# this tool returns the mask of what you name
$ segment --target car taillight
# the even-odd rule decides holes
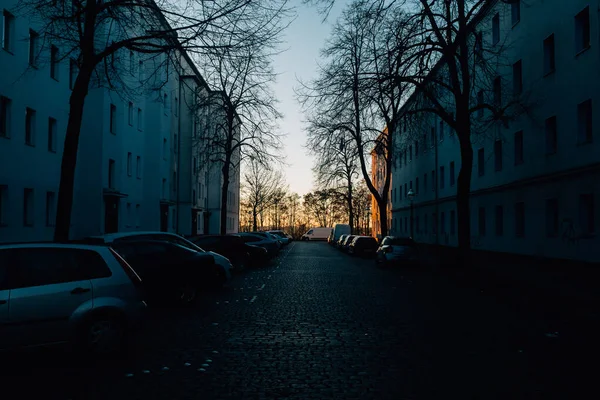
[[[113,248],[109,248],[109,249],[119,264],[135,286],[141,287],[142,281],[138,274],[133,269]]]

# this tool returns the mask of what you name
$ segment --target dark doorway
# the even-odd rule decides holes
[[[119,198],[110,196],[111,197],[105,197],[105,224],[104,233],[113,233],[118,232],[118,225],[119,203]]]
[[[168,230],[168,222],[169,208],[168,204],[160,204],[160,231],[165,232],[169,231]]]
[[[191,234],[193,235],[197,235],[198,227],[198,211],[194,209],[192,209],[191,212]]]
[[[203,233],[205,234],[209,234],[209,212],[204,212],[203,215],[204,219],[203,224],[204,222],[204,226]]]

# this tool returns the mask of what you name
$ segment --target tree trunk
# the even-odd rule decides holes
[[[88,93],[88,89],[93,68],[83,65],[75,81],[72,93],[70,97],[70,109],[62,156],[61,168],[54,237],[54,242],[68,241],[70,236],[71,219],[72,215],[73,199],[79,140],[85,100]]]
[[[380,215],[381,237],[382,239],[388,235],[387,216],[387,196],[384,196],[381,203],[378,203],[378,204]]]
[[[255,207],[253,207],[253,223],[252,228],[253,226],[253,231],[257,231],[257,208]]]
[[[223,184],[221,190],[221,198],[220,221],[220,234],[224,236],[227,232],[227,215],[228,211],[227,207],[228,199],[229,177],[230,169],[230,157],[226,155],[226,158],[222,168]]]
[[[471,179],[473,167],[473,151],[470,139],[470,134],[466,134],[463,138],[459,137],[461,150],[461,168],[458,175],[457,184],[457,193],[456,197],[458,229],[458,255],[457,266],[466,267],[470,266],[471,234],[470,201],[470,197]]]
[[[351,178],[350,176],[348,179],[348,189],[347,198],[349,213],[349,225],[351,230],[350,234],[354,233],[354,219],[353,198],[353,190]]]

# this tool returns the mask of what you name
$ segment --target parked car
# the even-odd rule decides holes
[[[250,244],[252,245],[261,247],[267,250],[269,259],[276,257],[279,251],[279,247],[278,242],[270,238],[270,237],[258,235],[254,233],[243,232],[238,234],[246,244]]]
[[[335,244],[343,234],[351,234],[351,228],[349,224],[336,224],[333,229],[332,234],[332,240],[333,244]]]
[[[342,242],[342,244],[340,248],[344,251],[348,251],[349,246],[353,240],[356,236],[354,235],[349,235],[345,237],[344,242]]]
[[[215,264],[213,256],[205,252],[198,252],[175,243],[156,240],[130,240],[114,242],[112,246],[133,268],[142,278],[146,297],[151,304],[169,304],[190,305],[195,302],[199,293],[204,289],[222,286],[227,280],[221,268]]]
[[[377,250],[379,245],[376,239],[370,236],[356,236],[348,246],[348,252],[353,255],[365,257],[370,257],[375,256]]]
[[[32,346],[71,343],[84,350],[96,354],[106,354],[122,349],[132,328],[137,326],[146,307],[142,294],[142,281],[130,265],[110,247],[89,245],[47,243],[41,244],[30,243],[26,244],[0,245],[0,349],[12,349]]]
[[[269,230],[271,231],[266,231],[277,238],[284,246],[289,244],[291,241],[289,235],[285,234],[285,232],[281,230]]]
[[[318,228],[313,228],[308,231],[303,235],[302,234],[301,240],[305,241],[320,240],[327,240],[332,230],[332,228],[322,227]]]
[[[335,244],[336,247],[338,248],[342,248],[345,241],[345,239],[350,235],[344,234],[340,236],[340,237]]]
[[[86,243],[109,244],[116,243],[121,241],[136,240],[157,240],[175,243],[179,245],[201,253],[206,251],[190,241],[175,233],[155,231],[134,231],[132,232],[123,232],[107,234],[101,236],[87,237],[81,241]],[[231,277],[231,270],[233,266],[229,259],[219,254],[209,251],[206,252],[212,255],[216,264],[222,268],[224,273],[228,281]]]
[[[283,246],[282,242],[279,237],[265,231],[254,231],[250,232],[247,232],[265,238],[268,240],[271,240],[275,242],[279,250],[283,247]]]
[[[419,263],[419,253],[417,244],[411,237],[402,237],[386,236],[382,241],[376,253],[376,263],[381,265],[384,264],[397,264],[405,266],[417,266]]]
[[[239,235],[203,235],[187,238],[192,242],[205,250],[208,250],[224,256],[231,261],[235,269],[241,270],[250,265],[259,265],[267,259],[266,254],[266,250],[258,247],[247,244],[244,241]]]

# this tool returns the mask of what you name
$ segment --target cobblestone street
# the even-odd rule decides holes
[[[582,373],[591,351],[574,350],[584,348],[578,332],[570,332],[568,322],[512,308],[475,288],[461,288],[427,270],[377,269],[373,261],[353,258],[322,243],[294,242],[270,266],[237,274],[227,289],[205,295],[195,310],[152,310],[136,345],[125,359],[99,365],[76,368],[57,350],[19,355],[19,367],[3,364],[3,393],[18,388],[24,399],[36,393],[43,398],[76,399],[334,399],[505,399],[596,398]]]

